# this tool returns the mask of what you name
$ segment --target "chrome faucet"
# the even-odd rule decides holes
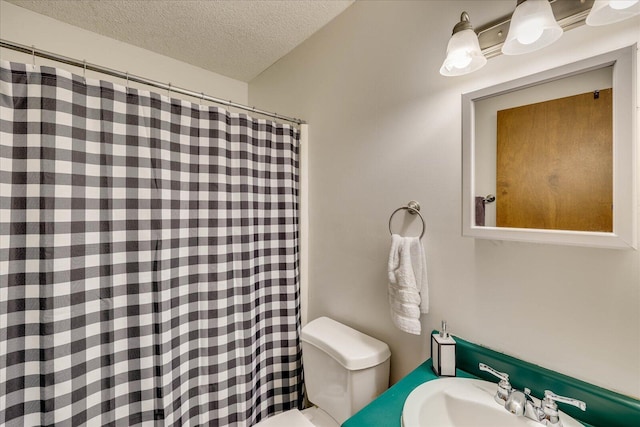
[[[504,408],[517,416],[524,416],[540,423],[546,426],[557,427],[562,427],[562,423],[559,416],[559,411],[556,402],[560,402],[578,407],[584,412],[586,409],[586,403],[576,399],[560,396],[549,390],[545,390],[543,399],[541,400],[531,396],[531,391],[527,388],[522,391],[517,390],[512,387],[508,380],[509,378],[508,374],[500,372],[492,368],[485,364],[479,363],[479,369],[495,376],[500,379],[494,400]]]

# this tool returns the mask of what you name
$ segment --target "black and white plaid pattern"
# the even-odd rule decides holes
[[[96,80],[88,80],[57,68],[2,62],[0,72],[0,425],[113,426],[149,425],[186,426],[248,426],[274,412],[300,406],[302,397],[298,275],[298,130],[289,126]]]

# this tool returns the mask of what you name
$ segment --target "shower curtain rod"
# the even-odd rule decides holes
[[[105,67],[38,49],[33,46],[30,47],[0,38],[0,48],[5,48],[24,53],[31,54],[35,62],[35,56],[59,62],[108,75],[157,88],[162,89],[200,99],[250,112],[301,125],[306,123],[306,121],[296,118],[286,116],[230,101],[225,100],[179,87],[173,87],[170,82],[167,84]]]

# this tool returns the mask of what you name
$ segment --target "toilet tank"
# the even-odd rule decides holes
[[[387,389],[389,382],[390,351],[387,344],[340,323],[326,317],[322,317],[309,322],[301,332],[303,368],[308,400],[327,413],[336,421],[341,424]]]

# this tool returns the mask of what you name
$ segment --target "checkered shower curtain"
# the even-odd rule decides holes
[[[302,398],[298,274],[298,168],[299,130],[283,125],[97,80],[88,80],[57,68],[2,62],[0,74],[0,425],[111,426],[158,425],[248,426],[272,413],[300,406]]]

